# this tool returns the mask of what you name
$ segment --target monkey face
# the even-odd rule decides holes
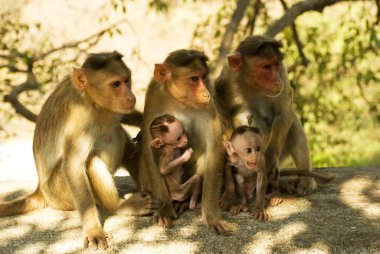
[[[259,165],[263,155],[262,152],[262,143],[263,141],[261,137],[250,132],[247,132],[240,135],[235,136],[231,142],[234,150],[241,160],[248,171],[256,171],[257,165]]]
[[[202,68],[178,67],[172,73],[172,80],[168,82],[168,89],[171,94],[179,101],[185,105],[194,109],[199,110],[203,109],[210,103],[211,97],[210,93],[208,89],[208,72]]]
[[[163,143],[167,145],[171,146],[175,148],[181,148],[186,146],[188,141],[188,139],[182,124],[177,120],[172,123],[168,124],[168,132],[164,133],[163,138]]]
[[[129,72],[122,75],[113,75],[106,77],[100,77],[97,81],[103,81],[93,86],[88,87],[88,93],[95,103],[95,104],[108,110],[114,112],[118,113],[127,114],[132,112],[135,105],[136,101],[135,95],[131,92],[131,76]]]
[[[280,73],[283,67],[281,61],[278,57],[267,58],[259,57],[248,57],[245,64],[248,68],[244,71],[248,72],[246,74],[249,79],[248,84],[255,87],[260,90],[265,94],[271,96],[275,96],[280,94],[284,85],[281,77]]]

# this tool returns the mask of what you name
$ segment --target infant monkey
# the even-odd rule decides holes
[[[248,211],[247,201],[253,198],[253,191],[256,187],[256,200],[253,209],[253,218],[261,220],[268,220],[269,216],[268,212],[265,209],[265,197],[267,189],[267,178],[265,162],[263,154],[263,137],[259,130],[255,127],[249,126],[239,126],[233,130],[230,141],[224,140],[223,143],[227,151],[228,157],[228,164],[237,168],[237,171],[234,175],[236,185],[237,203],[231,207],[230,211],[232,215],[238,215],[241,211],[245,212]]]
[[[163,115],[154,119],[150,126],[150,131],[153,139],[152,140],[151,145],[154,150],[155,157],[158,158],[158,166],[160,173],[164,176],[172,201],[184,201],[190,197],[189,209],[196,209],[198,197],[201,192],[201,175],[195,174],[183,184],[182,181],[182,176],[184,172],[183,164],[189,160],[193,152],[192,148],[185,149],[188,139],[182,123],[174,117],[170,115]]]

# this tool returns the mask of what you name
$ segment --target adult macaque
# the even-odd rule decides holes
[[[25,213],[32,210],[49,206],[61,210],[78,210],[81,216],[84,238],[84,246],[88,248],[89,242],[96,248],[104,249],[108,247],[107,240],[107,235],[103,230],[100,222],[96,204],[110,211],[115,211],[120,208],[124,212],[128,214],[142,215],[151,214],[160,204],[155,202],[149,195],[137,193],[126,200],[119,197],[112,175],[118,167],[122,165],[125,150],[130,150],[134,149],[125,145],[134,145],[119,123],[121,115],[132,112],[135,102],[135,97],[131,90],[131,72],[122,60],[122,55],[115,51],[111,53],[90,54],[80,69],[75,68],[70,76],[58,85],[48,98],[43,106],[36,123],[33,145],[33,150],[39,181],[36,191],[32,194],[24,198],[10,202],[0,204],[0,216],[5,216]]]
[[[184,126],[189,133],[189,146],[194,150],[190,160],[183,165],[186,167],[185,174],[199,174],[203,180],[202,205],[202,220],[210,227],[215,229],[220,235],[232,230],[232,225],[222,219],[220,210],[218,206],[222,177],[225,151],[222,143],[223,123],[213,96],[213,87],[209,84],[208,77],[209,69],[207,63],[207,58],[203,53],[193,50],[178,50],[169,54],[163,64],[155,64],[154,79],[149,85],[146,95],[142,129],[143,137],[141,157],[139,164],[140,179],[139,184],[143,190],[152,191],[164,204],[156,214],[156,222],[160,225],[167,227],[172,223],[172,219],[176,217],[176,213],[172,205],[169,192],[154,160],[151,147],[150,124],[155,118],[163,114],[169,114],[176,117]]]
[[[192,148],[184,149],[189,141],[182,123],[172,116],[168,115],[162,115],[154,120],[151,125],[150,128],[151,135],[153,139],[151,143],[152,147],[158,152],[157,156],[159,170],[162,175],[164,175],[166,183],[168,187],[171,200],[176,201],[183,201],[190,197],[190,201],[189,208],[193,210],[197,207],[197,200],[201,192],[201,179],[199,175],[195,174],[188,179],[185,183],[182,183],[182,177],[184,173],[184,168],[181,166],[190,159],[193,152]]]
[[[286,156],[290,154],[298,170],[311,172],[311,167],[309,151],[306,136],[293,108],[293,92],[288,80],[286,69],[282,61],[283,55],[280,51],[281,43],[274,39],[264,36],[250,36],[241,42],[237,48],[236,53],[228,57],[228,61],[229,69],[218,78],[216,88],[218,95],[224,102],[225,108],[232,118],[232,122],[236,122],[233,118],[236,113],[242,108],[248,109],[252,113],[253,121],[253,126],[257,127],[264,136],[264,154],[269,173],[275,175],[278,170],[279,164]],[[295,193],[298,195],[307,195],[317,188],[315,178],[302,176],[296,187],[290,184],[282,186],[290,193]],[[271,174],[267,178],[271,178]]]
[[[256,187],[256,200],[253,209],[253,218],[260,220],[268,220],[269,216],[268,212],[265,209],[265,197],[267,189],[267,176],[264,156],[262,151],[263,145],[263,137],[257,128],[248,126],[241,126],[233,130],[230,140],[225,140],[224,145],[227,151],[228,157],[228,164],[237,168],[237,171],[234,175],[236,184],[237,202],[230,209],[231,215],[236,215],[243,211],[248,211],[247,202],[253,198],[253,192]]]

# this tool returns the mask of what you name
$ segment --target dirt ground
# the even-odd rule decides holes
[[[320,183],[316,192],[306,197],[284,196],[284,202],[278,206],[269,209],[272,218],[267,222],[257,222],[247,213],[233,217],[226,212],[222,213],[225,219],[237,225],[237,230],[229,236],[219,236],[202,225],[200,211],[186,212],[177,220],[172,228],[166,230],[153,225],[152,217],[130,217],[118,215],[101,214],[106,232],[111,234],[113,238],[109,240],[110,247],[105,251],[95,251],[99,253],[380,253],[380,167],[347,167],[337,168],[316,169],[320,171],[335,173],[338,177],[330,183]],[[47,208],[28,214],[14,217],[0,218],[0,253],[94,253],[94,250],[82,250],[82,244],[80,219],[77,212],[64,212]],[[23,142],[14,142],[0,143],[0,200],[6,200],[33,191],[37,183],[37,177],[34,167],[31,149],[31,139]],[[121,192],[126,193],[133,191],[133,184],[129,176],[122,171],[115,177]]]

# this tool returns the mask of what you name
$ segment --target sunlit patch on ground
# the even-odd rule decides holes
[[[342,184],[340,198],[345,204],[354,209],[358,210],[365,216],[372,219],[380,219],[380,181],[371,179],[366,177],[354,177],[356,178],[347,181]]]
[[[247,253],[272,253],[273,248],[279,245],[287,245],[291,244],[294,238],[298,235],[304,233],[307,229],[307,225],[303,222],[293,222],[295,223],[290,223],[284,226],[277,231],[277,234],[270,231],[264,231],[256,233],[254,236],[251,243],[245,249]]]

